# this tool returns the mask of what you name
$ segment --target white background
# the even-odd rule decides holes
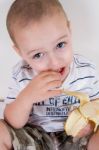
[[[62,3],[68,15],[71,22],[72,33],[73,37],[73,47],[74,51],[78,53],[78,52],[89,58],[91,60],[96,63],[99,72],[99,65],[98,61],[99,53],[99,0],[60,0]],[[6,14],[10,5],[13,1],[14,0],[0,0],[0,97],[4,97],[5,96],[7,92],[7,88],[10,81],[11,71],[12,66],[16,64],[16,62],[20,59],[14,51],[12,47],[12,43],[8,35],[6,28],[6,21],[5,23],[6,18]]]

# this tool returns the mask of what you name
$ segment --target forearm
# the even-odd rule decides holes
[[[27,123],[29,116],[31,110],[33,105],[32,100],[30,99],[31,98],[26,96],[24,92],[21,92],[14,102],[11,103],[6,106],[4,113],[4,117],[7,122],[12,126],[15,128],[20,128],[22,127]]]
[[[62,94],[62,90],[61,89],[57,89],[55,88],[61,86],[60,74],[55,72],[49,71],[45,72],[43,72],[34,78],[33,79],[22,91],[18,96],[15,101],[11,103],[6,106],[4,114],[5,118],[8,122],[10,124],[14,127],[16,128],[20,128],[24,126],[27,122],[29,117],[30,112],[34,103],[37,103],[47,99],[50,97],[53,97]],[[52,89],[56,89],[57,90],[50,90]]]

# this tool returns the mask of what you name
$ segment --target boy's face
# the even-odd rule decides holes
[[[28,26],[22,29],[19,29],[15,34],[15,38],[17,42],[18,48],[15,48],[16,50],[21,56],[25,61],[27,61],[30,66],[38,73],[43,72],[41,71],[46,71],[50,70],[55,71],[60,73],[61,75],[62,80],[64,80],[67,76],[69,72],[71,62],[72,62],[73,53],[72,50],[71,37],[71,33],[69,28],[67,24],[66,18],[62,15],[64,14],[58,14],[56,15],[55,15],[50,18],[46,17],[46,18],[39,22],[34,24],[34,23],[29,24]]]

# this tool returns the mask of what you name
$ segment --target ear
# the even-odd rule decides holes
[[[22,56],[21,50],[19,48],[18,49],[16,45],[11,46],[13,47],[13,48],[19,56]]]

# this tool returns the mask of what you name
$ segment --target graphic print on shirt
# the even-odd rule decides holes
[[[64,117],[68,116],[68,112],[70,112],[70,110],[78,106],[79,106],[79,101],[76,97],[72,96],[60,95],[62,96],[58,96],[53,98],[49,98],[49,100],[47,100],[37,103],[33,105],[33,109],[30,115],[30,116],[34,114],[39,115],[37,116],[48,117]]]

